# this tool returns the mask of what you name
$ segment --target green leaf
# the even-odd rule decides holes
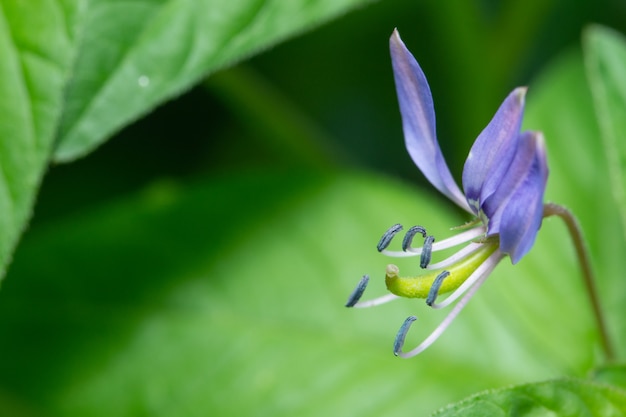
[[[596,113],[609,168],[613,196],[621,213],[621,223],[623,232],[626,239],[626,120],[624,116],[626,112],[626,39],[622,34],[607,28],[599,26],[592,26],[585,32],[584,41],[584,53],[587,74],[593,95]]]
[[[626,392],[619,389],[585,380],[571,379],[559,380],[525,385],[478,394],[433,414],[438,417],[455,416],[461,415],[466,416],[496,417],[507,416],[529,416],[538,417],[542,416],[577,417],[583,416],[590,417],[600,417],[623,416],[626,411]]]
[[[32,2],[0,1],[0,49],[2,57],[0,61],[0,100],[0,280],[3,275],[14,246],[29,217],[37,188],[51,152],[58,120],[63,107],[63,91],[71,66],[76,38],[76,28],[80,13],[80,1],[49,1]]]
[[[431,370],[427,361],[406,362],[391,355],[392,339],[399,325],[417,307],[414,300],[367,311],[349,310],[342,306],[362,273],[382,271],[386,262],[374,249],[380,233],[387,228],[391,217],[406,224],[435,210],[438,214],[428,224],[434,234],[462,221],[426,195],[416,197],[415,190],[370,177],[318,178],[300,175],[270,176],[257,174],[243,177],[231,176],[184,190],[170,184],[158,184],[141,197],[31,234],[22,246],[0,298],[0,338],[8,343],[0,344],[0,388],[43,408],[64,415],[170,415],[193,409],[200,415],[314,415],[389,410],[389,415],[400,415],[416,408],[410,384],[424,378],[444,384],[417,408],[426,412],[455,398],[454,387],[464,393],[513,380],[496,373],[477,380],[473,377],[484,366],[467,360],[474,352],[453,339],[431,354],[442,366]],[[440,314],[426,314],[426,306],[421,302],[420,325],[430,329],[442,318]],[[383,280],[375,280],[365,295],[372,296],[384,292]],[[440,377],[456,372],[459,366],[465,371],[451,383]],[[478,335],[488,331],[478,323],[471,326]],[[523,375],[532,367],[518,367]],[[363,391],[378,394],[363,397]]]
[[[92,0],[83,23],[85,28],[72,79],[67,94],[67,106],[61,125],[55,156],[56,161],[68,161],[84,155],[126,124],[147,112],[160,102],[179,94],[207,75],[321,22],[325,21],[369,0],[280,1],[230,0],[116,2],[108,0]]]
[[[391,223],[423,224],[436,236],[448,236],[450,227],[465,221],[432,194],[387,180],[360,175],[323,178],[293,173],[283,176],[257,174],[232,175],[184,188],[170,183],[157,184],[140,196],[30,233],[18,253],[0,300],[0,389],[21,400],[24,408],[42,409],[51,414],[68,416],[197,414],[202,415],[347,415],[351,414],[422,415],[480,390],[570,373],[583,374],[590,366],[594,336],[577,280],[568,287],[568,245],[549,245],[561,235],[558,229],[544,228],[536,249],[514,268],[505,260],[449,330],[435,345],[413,361],[393,357],[391,343],[400,325],[409,314],[420,317],[407,337],[407,344],[416,344],[445,317],[446,311],[429,309],[422,300],[400,300],[378,308],[351,310],[342,306],[363,273],[372,276],[365,298],[385,294],[382,272],[389,260],[375,251],[376,241]],[[417,271],[414,260],[394,260],[403,271]]]
[[[610,364],[598,368],[594,370],[591,376],[594,380],[619,387],[622,389],[626,389],[626,365],[622,364]]]
[[[0,279],[29,217],[38,186],[51,158],[65,162],[86,154],[125,125],[151,110],[160,103],[188,89],[202,77],[351,9],[367,0],[281,1],[232,0],[126,1],[97,0],[91,1],[56,0],[24,1],[0,0],[0,92],[0,252]]]

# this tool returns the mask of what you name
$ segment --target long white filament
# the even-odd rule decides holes
[[[384,304],[394,300],[400,297],[390,293],[370,300],[358,302],[352,308],[363,308],[372,307]]]
[[[431,270],[442,269],[447,267],[469,256],[481,248],[483,245],[479,243],[475,243],[471,242],[465,247],[444,260],[434,264],[430,264],[426,269]]]
[[[476,276],[470,286],[466,291],[465,294],[440,324],[435,329],[430,335],[415,348],[408,352],[402,352],[402,344],[405,336],[409,329],[409,326],[403,326],[398,334],[397,339],[403,341],[396,349],[395,354],[403,358],[410,358],[415,356],[422,352],[434,343],[445,331],[467,304],[473,296],[486,280],[490,273],[495,267],[499,261],[503,256],[499,251],[495,251],[475,272]],[[476,274],[480,269],[482,273]],[[482,268],[483,265],[488,265],[484,268]]]

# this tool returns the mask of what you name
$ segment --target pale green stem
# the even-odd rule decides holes
[[[615,354],[613,346],[611,342],[603,313],[601,308],[600,301],[596,287],[596,279],[592,269],[589,253],[584,241],[581,228],[575,216],[567,209],[559,205],[547,202],[544,206],[543,218],[555,215],[561,218],[565,223],[573,241],[583,276],[583,280],[592,308],[595,320],[599,333],[603,351],[607,362],[613,362],[615,358]]]

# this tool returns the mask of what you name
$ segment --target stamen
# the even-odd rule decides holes
[[[435,342],[443,333],[461,311],[490,274],[486,273],[481,276],[467,292],[463,298],[458,302],[446,317],[425,340],[412,350],[408,352],[402,352],[402,349],[406,335],[413,321],[410,317],[405,320],[398,333],[394,345],[394,355],[404,358],[409,358],[417,355],[422,352]]]
[[[460,286],[441,303],[433,303],[430,307],[437,309],[446,307],[449,305],[470,289],[474,284],[478,282],[484,277],[488,276],[495,267],[504,256],[499,250],[497,250],[487,258]]]
[[[403,251],[407,251],[410,247],[414,236],[418,233],[422,234],[423,238],[426,238],[427,234],[426,229],[421,226],[417,225],[410,228],[406,233],[402,243],[402,249]]]
[[[442,284],[444,279],[450,275],[450,271],[444,271],[438,275],[433,283],[431,287],[428,295],[426,299],[426,303],[428,306],[432,306],[438,296],[439,290]]]
[[[411,325],[418,318],[414,316],[409,316],[402,325],[398,332],[394,341],[394,355],[398,356],[398,355],[402,353],[402,348],[404,344],[406,335]]]
[[[393,238],[398,232],[402,230],[402,225],[398,224],[395,224],[387,230],[381,238],[377,246],[378,251],[381,252],[387,248],[391,242]]]
[[[434,252],[438,251],[459,245],[460,244],[472,240],[481,235],[485,233],[485,228],[481,226],[466,231],[454,236],[435,243],[433,244],[432,249]]]
[[[435,240],[434,236],[430,235],[425,238],[420,259],[420,267],[423,269],[427,267],[430,262],[432,253],[432,247]]]
[[[346,302],[345,306],[351,308],[366,308],[381,305],[399,298],[399,296],[392,294],[386,294],[382,296],[369,300],[365,301],[359,301],[363,294],[367,286],[369,281],[369,275],[364,275],[359,282],[357,286],[353,291]]]
[[[353,308],[366,308],[378,306],[387,303],[396,299],[400,297],[390,293],[370,300],[364,301],[359,302],[354,305]]]
[[[432,252],[435,252],[453,247],[472,240],[484,234],[485,230],[485,226],[481,226],[470,229],[452,237],[433,243],[432,248]],[[408,247],[406,252],[400,251],[394,251],[382,250],[381,253],[391,257],[407,257],[418,256],[422,254],[423,248],[420,247],[416,248]]]
[[[345,305],[347,307],[353,307],[359,301],[363,294],[367,286],[369,281],[369,275],[364,275],[358,284],[349,297]]]
[[[431,264],[426,268],[430,270],[442,269],[454,264],[459,261],[469,256],[481,248],[483,244],[471,242],[466,246],[449,257],[437,263]]]

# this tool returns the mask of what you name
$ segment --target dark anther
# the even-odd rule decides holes
[[[425,229],[421,226],[412,226],[406,233],[402,243],[402,250],[405,251],[410,247],[414,236],[418,233],[422,234],[423,238],[427,238],[427,233]]]
[[[429,293],[426,299],[426,303],[429,307],[433,305],[438,295],[439,291],[444,279],[450,275],[450,271],[443,271],[437,276],[432,285],[429,291]]]
[[[387,248],[391,242],[393,238],[398,232],[402,230],[402,225],[398,224],[396,224],[387,230],[381,238],[377,246],[377,251],[381,252]]]
[[[404,322],[398,332],[394,341],[394,355],[397,356],[402,352],[402,348],[404,344],[406,335],[411,325],[418,318],[414,316],[409,316]]]
[[[369,275],[364,275],[358,284],[349,297],[345,305],[347,307],[352,307],[359,301],[363,294],[367,286],[369,281]]]
[[[426,268],[429,264],[431,260],[433,242],[435,241],[435,237],[431,235],[425,238],[420,259],[420,268]]]

